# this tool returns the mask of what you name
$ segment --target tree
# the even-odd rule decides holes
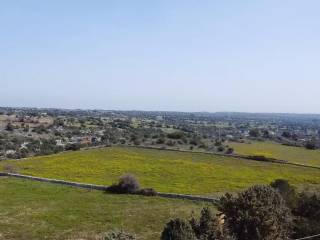
[[[252,129],[249,131],[249,135],[252,137],[256,138],[260,136],[260,132],[259,129]]]
[[[287,138],[291,138],[292,136],[290,132],[286,131],[285,130],[282,134],[282,137]]]
[[[305,148],[310,150],[314,150],[318,148],[317,147],[316,145],[313,141],[309,141],[305,144]]]
[[[14,130],[14,126],[10,123],[8,123],[5,129],[5,130],[9,131],[13,131]]]
[[[229,147],[226,152],[226,154],[233,154],[234,153],[234,149],[230,147]]]
[[[197,219],[193,218],[189,221],[194,231],[197,238],[203,240],[232,240],[233,238],[230,234],[228,229],[224,223],[224,219],[222,214],[220,217],[215,216],[212,211],[208,208],[207,207],[202,209],[201,214],[199,221]]]
[[[268,130],[263,130],[263,137],[266,138],[270,138],[270,134]]]
[[[295,226],[294,230],[295,234],[292,236],[295,238],[301,238],[307,236],[314,235],[320,233],[320,196],[315,194],[305,193],[301,193],[303,194],[300,194],[298,202],[296,208],[292,211],[295,216]]]
[[[238,239],[253,240],[281,240],[288,239],[291,233],[292,225],[292,219],[290,211],[287,207],[281,195],[269,186],[254,186],[234,197],[230,193],[221,198],[221,203],[219,210],[226,215],[226,222],[230,229]]]
[[[163,231],[161,236],[161,240],[196,240],[196,237],[192,228],[189,222],[182,219],[176,218],[178,219],[170,220],[166,225]]]
[[[303,194],[300,194],[297,208],[295,209],[294,210],[295,215],[301,216],[304,217],[320,222],[320,196],[315,194],[301,193]]]
[[[167,136],[168,138],[173,139],[182,139],[184,137],[184,133],[181,131],[174,131],[176,132],[168,133]]]
[[[291,209],[295,207],[297,203],[297,195],[293,186],[290,185],[287,180],[281,179],[277,179],[269,185],[271,186],[271,187],[278,191],[285,201],[288,207],[292,208]]]
[[[119,182],[108,187],[107,191],[115,193],[123,194],[136,193],[140,190],[140,186],[139,183],[136,178],[132,175],[131,175],[128,174],[121,177],[120,176]]]

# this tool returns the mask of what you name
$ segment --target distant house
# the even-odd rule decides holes
[[[227,140],[228,139],[232,139],[230,140],[234,139],[234,136],[230,134],[226,135]]]
[[[63,147],[66,145],[64,144],[62,139],[57,139],[56,142],[56,146],[60,146]]]
[[[16,153],[16,151],[14,150],[6,150],[5,154],[6,152],[6,155],[11,155]]]

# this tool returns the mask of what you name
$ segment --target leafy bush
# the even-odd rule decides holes
[[[291,233],[292,225],[292,217],[290,211],[287,207],[281,195],[269,186],[255,186],[250,188],[236,197],[228,194],[221,198],[221,203],[219,210],[226,215],[226,222],[230,229],[238,239],[253,240],[279,240],[288,239]]]
[[[320,233],[320,226],[319,221],[310,220],[310,219],[302,217],[296,217],[294,221],[294,233],[292,237],[294,239],[303,238],[303,237],[315,235]],[[318,238],[312,238],[315,240],[320,240],[320,237],[316,237]]]
[[[197,238],[203,240],[231,240],[233,239],[224,223],[224,214],[219,217],[215,216],[209,208],[205,208],[201,211],[201,215],[199,221],[197,219],[193,218],[189,221],[194,231]]]
[[[317,149],[317,148],[316,144],[312,141],[310,141],[305,144],[305,148],[309,150],[313,150]]]
[[[136,193],[139,194],[146,196],[156,196],[158,193],[152,188],[145,188],[140,190]]]
[[[225,149],[225,147],[221,145],[221,147],[220,145],[217,149],[218,152],[223,152]]]
[[[197,239],[191,226],[189,222],[182,219],[177,218],[177,219],[172,220],[166,224],[161,236],[161,240],[195,240]]]
[[[269,185],[271,186],[271,187],[278,191],[285,201],[288,207],[292,209],[293,208],[296,206],[297,202],[297,195],[293,186],[290,185],[287,180],[281,179],[277,179]]]
[[[165,145],[172,146],[176,145],[176,142],[171,140],[169,140],[165,143],[167,144]]]
[[[175,131],[177,132],[168,133],[167,136],[168,138],[173,139],[182,139],[184,137],[184,133],[180,131]]]
[[[301,193],[303,194],[300,194],[298,202],[298,206],[293,211],[295,215],[303,217],[320,222],[320,196],[315,194]]]
[[[158,138],[156,142],[158,144],[164,144],[165,143],[165,139],[163,138]]]
[[[65,148],[66,150],[70,150],[75,151],[80,150],[81,146],[82,145],[78,144],[74,143],[76,144],[67,144]]]
[[[234,149],[233,148],[229,148],[226,150],[226,154],[233,154],[234,153]]]
[[[12,131],[14,130],[14,126],[10,123],[8,123],[5,129],[5,130],[13,132]]]
[[[136,193],[140,190],[140,186],[136,178],[132,175],[128,175],[130,174],[120,177],[118,184],[114,184],[107,189],[107,191],[114,193],[125,194],[129,194]]]
[[[126,232],[122,230],[118,231],[120,230],[117,230],[110,232],[105,235],[103,239],[106,240],[136,240],[136,236],[132,234]]]

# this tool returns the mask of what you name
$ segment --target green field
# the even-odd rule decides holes
[[[290,161],[288,162],[303,164],[312,166],[316,166],[320,167],[320,150],[308,150],[302,147],[298,147],[286,146],[273,142],[260,142],[254,141],[250,143],[234,143],[232,142],[227,145],[234,148],[236,153],[244,155],[265,155],[263,156]]]
[[[320,184],[320,170],[300,167],[247,160],[197,153],[186,153],[145,149],[139,148],[112,147],[108,148],[94,149],[83,151],[68,152],[55,155],[40,157],[36,157],[24,160],[13,160],[0,162],[0,167],[9,164],[15,164],[19,169],[20,173],[37,176],[82,182],[109,185],[117,181],[120,176],[129,173],[136,175],[142,186],[155,188],[157,191],[192,194],[207,195],[214,195],[219,192],[236,191],[246,188],[254,184],[267,184],[277,178],[284,178],[289,180],[291,184],[300,185],[313,185]]]
[[[170,219],[178,216],[189,217],[194,210],[198,214],[201,208],[205,205],[191,201],[175,200],[153,197],[146,197],[131,195],[118,195],[106,194],[102,192],[85,190],[45,183],[34,182],[27,180],[19,180],[11,178],[0,177],[0,239],[30,239],[34,240],[39,239],[86,239],[88,240],[93,239],[110,230],[122,228],[132,232],[136,233],[139,238],[145,240],[158,239],[165,223]]]

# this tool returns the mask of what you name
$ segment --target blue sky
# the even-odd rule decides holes
[[[319,63],[320,53],[320,0],[299,0],[214,1],[166,0],[156,1],[106,1],[56,0],[52,1],[16,0],[0,1],[0,106],[22,106],[43,107],[139,110],[218,111],[320,113],[319,95],[320,83]]]

